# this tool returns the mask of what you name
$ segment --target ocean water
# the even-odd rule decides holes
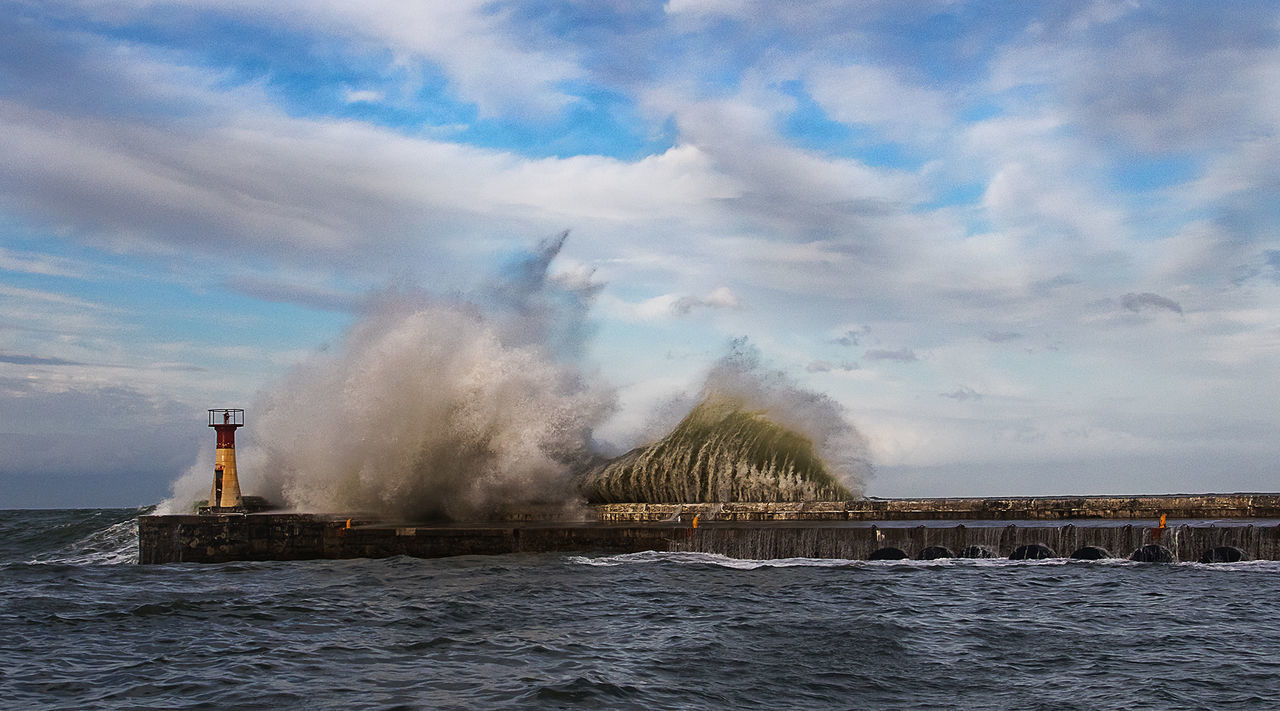
[[[968,709],[1280,709],[1280,564],[1270,562],[1210,565],[1064,561],[979,561],[883,562],[812,560],[744,561],[703,554],[554,555],[138,566],[135,509],[0,512],[0,707],[7,709]]]

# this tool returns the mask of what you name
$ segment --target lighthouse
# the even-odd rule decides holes
[[[245,510],[238,479],[235,450],[235,431],[244,425],[244,411],[240,409],[209,409],[209,426],[216,430],[216,455],[213,482],[207,508],[210,513],[229,512],[241,512]]]

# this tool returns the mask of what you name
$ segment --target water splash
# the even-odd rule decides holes
[[[304,510],[373,511],[414,518],[477,516],[494,507],[518,503],[545,503],[572,499],[570,474],[576,462],[589,455],[588,435],[612,404],[608,394],[586,386],[575,370],[560,366],[536,346],[510,347],[491,323],[476,313],[452,306],[394,307],[356,327],[337,354],[322,358],[295,373],[286,385],[258,406],[262,458],[251,465],[276,489],[265,494]]]
[[[701,401],[663,438],[594,468],[583,478],[582,491],[592,503],[643,502],[808,501],[849,499],[861,493],[864,480],[871,472],[864,438],[844,419],[842,408],[828,397],[799,387],[784,373],[764,368],[758,351],[743,339],[734,341],[729,354],[712,369],[701,392]]]
[[[450,300],[407,289],[378,295],[339,345],[308,360],[255,403],[254,445],[242,454],[245,491],[306,511],[362,511],[410,519],[483,517],[488,511],[512,504],[573,502],[578,499],[571,474],[591,458],[590,433],[613,409],[613,393],[577,363],[578,342],[590,331],[581,323],[598,288],[586,275],[552,275],[547,270],[563,244],[563,234],[513,262],[501,284],[468,300]],[[193,470],[175,490],[174,502],[195,501],[208,486],[208,469]]]
[[[592,503],[645,502],[803,501],[848,499],[852,495],[829,474],[808,437],[773,423],[765,413],[745,410],[743,401],[715,393],[698,405],[663,440],[634,450],[590,472],[582,484],[584,493]]]
[[[602,287],[587,273],[553,274],[551,264],[564,246],[565,233],[513,259],[498,281],[467,299],[446,299],[413,289],[389,290],[370,299],[362,316],[335,348],[314,355],[252,405],[256,423],[240,458],[244,491],[301,511],[360,512],[414,520],[482,518],[506,507],[535,504],[571,507],[581,504],[584,491],[592,501],[777,501],[846,499],[860,493],[869,469],[865,443],[832,399],[796,386],[785,374],[763,368],[758,352],[742,338],[710,372],[700,402],[665,440],[600,468],[591,433],[614,411],[614,392],[580,362],[591,330],[587,312]],[[160,507],[163,513],[185,512],[208,492],[213,450],[204,448],[194,466],[174,484],[174,496]]]

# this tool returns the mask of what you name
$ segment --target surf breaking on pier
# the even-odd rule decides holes
[[[243,458],[251,477],[240,478],[234,443],[246,411],[236,408],[210,410],[210,424],[217,432],[212,478],[205,457],[179,480],[158,515],[140,518],[140,560],[144,563],[564,551],[695,551],[754,558],[936,559],[942,557],[1132,557],[1139,560],[1232,560],[1280,557],[1280,528],[1248,523],[1280,515],[1280,497],[1272,495],[1071,498],[870,500],[861,496],[872,471],[867,444],[839,403],[766,366],[760,354],[745,338],[735,339],[695,393],[674,397],[657,420],[671,422],[667,431],[618,455],[594,439],[595,429],[615,411],[615,392],[582,363],[591,328],[586,316],[600,287],[589,274],[554,274],[549,270],[568,233],[517,257],[497,282],[464,300],[402,288],[374,296],[339,345],[300,365],[256,404],[255,445]],[[930,522],[910,527],[885,525],[903,519]],[[1208,519],[1234,519],[1238,525],[1207,525]],[[1061,521],[1057,526],[1028,523],[1047,519]],[[1183,520],[1168,528],[1165,516]]]
[[[872,470],[866,442],[835,400],[802,387],[783,372],[769,368],[747,338],[734,339],[695,393],[675,396],[657,419],[680,420],[671,431],[618,457],[594,437],[596,429],[615,411],[615,391],[582,362],[591,330],[587,314],[601,286],[588,274],[556,274],[549,269],[567,237],[567,232],[512,260],[498,280],[466,298],[446,298],[406,288],[371,296],[362,315],[338,345],[305,361],[250,408],[256,419],[242,468],[253,473],[252,492],[294,511],[358,511],[405,519],[475,520],[504,507],[534,505],[574,507],[586,502],[787,501],[848,498],[860,495]],[[210,490],[208,452],[177,483],[162,513],[183,513]]]

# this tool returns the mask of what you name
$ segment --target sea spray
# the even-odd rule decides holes
[[[407,518],[473,518],[509,504],[570,503],[580,500],[570,475],[591,460],[590,437],[594,427],[613,411],[613,391],[597,382],[575,360],[588,329],[580,322],[598,288],[584,275],[553,276],[546,270],[563,244],[563,235],[514,260],[502,283],[470,301],[445,299],[405,288],[377,295],[338,345],[307,360],[253,404],[253,444],[242,456],[246,490],[301,511],[361,511]],[[210,469],[196,466],[178,482],[166,510],[181,510],[207,490]]]
[[[569,476],[576,463],[588,455],[588,438],[593,426],[609,411],[609,395],[584,386],[577,372],[556,365],[538,346],[509,347],[480,315],[452,307],[424,307],[403,312],[397,308],[357,325],[339,352],[296,372],[282,389],[261,403],[259,450],[265,454],[255,467],[276,490],[266,492],[305,510],[367,510],[409,517],[468,517],[505,504],[565,501],[573,498]]]
[[[241,453],[244,493],[259,495],[297,511],[359,512],[410,519],[481,518],[503,507],[536,504],[575,506],[586,498],[592,501],[780,501],[845,499],[859,494],[871,470],[864,441],[833,399],[800,387],[784,373],[763,367],[758,351],[741,338],[711,370],[697,399],[676,400],[687,414],[665,438],[607,463],[593,448],[592,432],[614,411],[614,392],[579,361],[591,331],[586,315],[601,286],[587,274],[553,274],[549,267],[565,242],[563,234],[514,259],[499,281],[469,299],[446,299],[413,289],[392,290],[370,297],[361,316],[336,346],[313,355],[251,405],[250,446]],[[205,447],[159,512],[182,513],[208,494],[213,449]]]
[[[815,501],[847,499],[860,494],[871,471],[865,439],[846,421],[841,406],[827,396],[801,388],[783,372],[764,368],[758,350],[743,339],[734,340],[729,353],[711,370],[692,410],[665,437],[594,468],[583,477],[581,489],[592,503],[631,502]]]

